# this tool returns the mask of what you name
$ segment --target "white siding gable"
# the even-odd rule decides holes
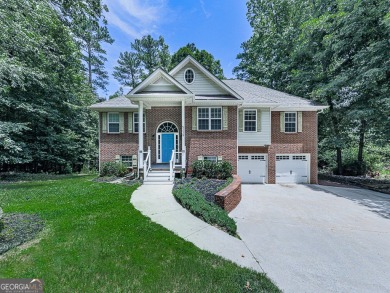
[[[219,86],[196,67],[191,65],[192,64],[188,64],[178,71],[173,77],[179,82],[196,95],[226,95],[229,93],[223,89]],[[195,78],[192,84],[187,84],[184,78],[184,73],[189,67],[195,72]]]
[[[183,93],[183,91],[169,81],[162,77],[155,82],[150,84],[143,89],[142,92],[178,92]]]
[[[269,108],[258,108],[257,110],[261,117],[261,132],[242,132],[238,131],[238,146],[262,146],[271,144],[271,120],[270,122],[271,114]],[[249,109],[254,109],[253,107]]]

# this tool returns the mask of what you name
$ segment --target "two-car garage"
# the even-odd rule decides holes
[[[275,183],[310,183],[310,154],[275,154]],[[268,183],[268,154],[248,154],[242,153],[238,155],[238,175],[240,176],[243,183]]]

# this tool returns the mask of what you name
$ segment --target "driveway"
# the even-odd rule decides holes
[[[230,214],[237,222],[238,232],[241,237],[269,277],[285,292],[390,292],[390,220],[385,217],[389,214],[390,196],[361,189],[304,185],[242,185],[242,202]]]

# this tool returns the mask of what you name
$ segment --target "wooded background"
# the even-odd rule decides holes
[[[321,169],[341,174],[358,175],[371,171],[390,172],[390,14],[388,0],[340,1],[306,0],[251,0],[247,2],[247,18],[253,30],[253,36],[242,44],[242,52],[237,52],[240,62],[233,73],[241,79],[306,98],[330,106],[319,117],[319,160]],[[0,170],[67,173],[95,167],[97,156],[97,115],[89,110],[88,106],[100,100],[97,89],[105,90],[108,83],[108,74],[105,68],[106,56],[101,44],[114,42],[109,33],[104,15],[109,12],[101,0],[0,0]],[[200,50],[193,44],[188,44],[171,55],[163,37],[154,38],[148,35],[129,43],[129,51],[121,53],[113,74],[122,86],[110,98],[125,94],[123,87],[134,87],[158,67],[170,70],[190,54],[220,79],[224,76],[220,61],[205,50]]]

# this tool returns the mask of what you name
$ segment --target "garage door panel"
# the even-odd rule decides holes
[[[276,155],[276,183],[308,183],[308,166],[309,168],[308,159],[309,155],[305,154],[289,154],[287,155]]]
[[[238,154],[238,175],[240,176],[243,183],[265,183],[266,179],[267,160],[267,156],[263,154]]]

